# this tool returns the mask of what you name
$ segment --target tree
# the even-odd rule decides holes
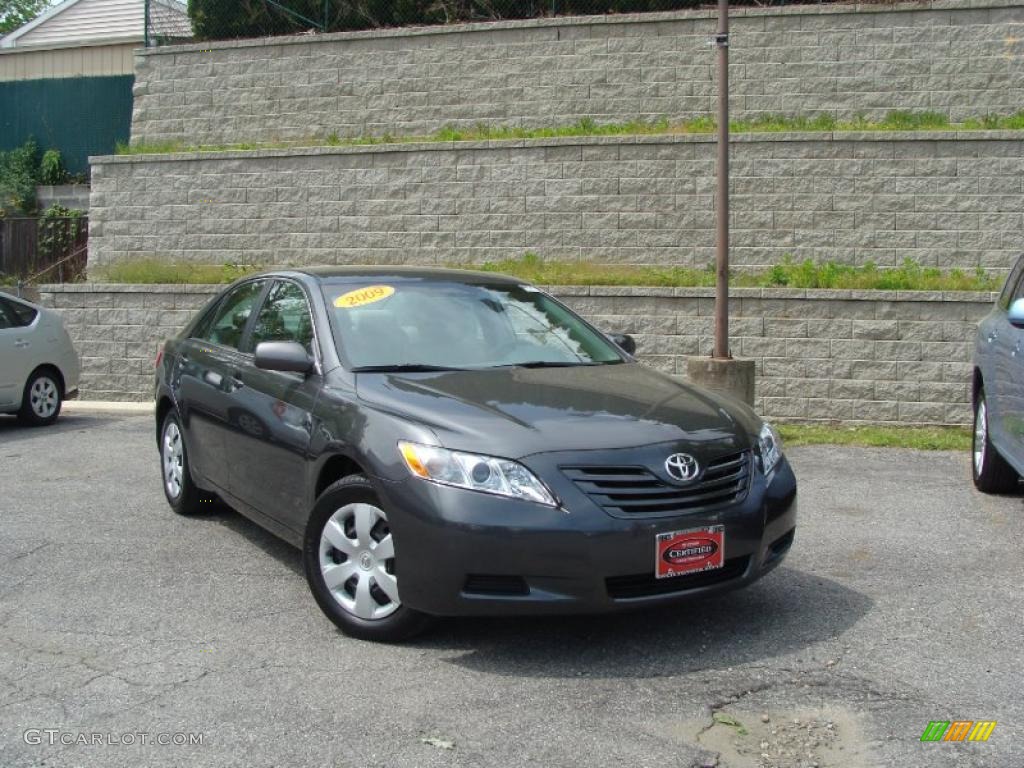
[[[0,35],[4,35],[32,20],[51,4],[48,0],[0,0]]]

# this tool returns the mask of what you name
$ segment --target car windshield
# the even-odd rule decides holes
[[[499,283],[487,285],[437,281],[384,279],[325,284],[324,289],[340,351],[354,370],[428,370],[492,368],[507,366],[567,366],[618,363],[624,361],[616,347],[561,304],[534,287]]]

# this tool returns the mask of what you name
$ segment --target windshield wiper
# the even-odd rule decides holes
[[[441,366],[425,364],[392,364],[390,365],[384,365],[362,366],[353,368],[351,372],[428,372],[459,371],[466,370],[461,368]]]
[[[576,367],[600,365],[603,363],[597,362],[554,361],[549,361],[537,360],[511,364],[507,367],[537,368],[560,367]]]

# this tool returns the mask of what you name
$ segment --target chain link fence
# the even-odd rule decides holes
[[[707,0],[189,0],[187,7],[176,0],[146,0],[146,46],[189,41],[209,41],[310,33],[365,30],[381,28],[553,17],[672,11],[715,6]],[[765,7],[804,4],[826,4],[845,0],[731,0],[732,7]],[[883,4],[895,0],[872,0]]]

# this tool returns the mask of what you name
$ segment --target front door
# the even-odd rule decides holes
[[[993,355],[995,380],[987,393],[990,426],[1003,438],[997,441],[1006,447],[1016,457],[1024,456],[1024,332],[1010,324],[1007,311],[1016,301],[1024,297],[1024,279],[1020,279],[1008,297],[1001,299],[998,310],[981,331]]]
[[[19,303],[0,297],[0,407],[9,408],[20,403],[28,377],[41,360],[40,347],[42,340],[32,324],[37,314],[36,310]]]
[[[231,493],[247,505],[301,534],[306,518],[307,456],[311,435],[313,409],[321,387],[321,377],[317,371],[306,374],[262,370],[255,367],[252,355],[259,343],[270,341],[294,341],[303,345],[311,355],[318,356],[308,298],[299,283],[280,278],[269,290],[243,346],[248,361],[238,370],[239,386],[233,394],[229,420],[231,429],[225,454],[231,468]]]
[[[8,408],[14,405],[19,401],[25,381],[20,378],[21,372],[19,348],[16,344],[16,329],[10,313],[6,312],[6,303],[0,298],[0,407]]]
[[[178,402],[185,428],[187,449],[193,471],[220,489],[230,491],[229,464],[225,457],[226,435],[230,429],[230,412],[239,382],[236,372],[245,364],[246,356],[240,348],[252,314],[267,284],[267,280],[254,280],[240,284],[228,293],[211,313],[210,319],[197,327],[195,335],[181,345],[177,362],[179,369],[176,373]]]

